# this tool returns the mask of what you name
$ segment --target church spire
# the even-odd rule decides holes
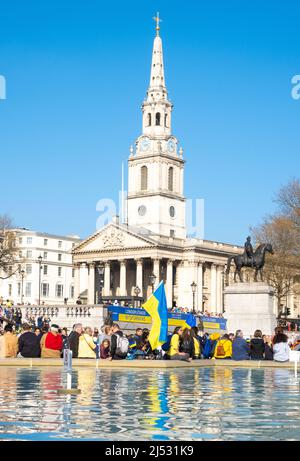
[[[156,36],[154,40],[152,56],[150,83],[148,93],[148,95],[150,91],[162,91],[164,96],[166,95],[166,91],[164,75],[163,52],[162,45],[162,41],[159,35],[160,28],[159,24],[161,20],[159,17],[159,11],[156,17],[152,18],[156,21]]]

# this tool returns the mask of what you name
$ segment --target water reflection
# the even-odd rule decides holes
[[[66,383],[66,374],[57,368],[26,368],[0,367],[0,440],[17,439],[21,440],[35,439],[44,440],[67,439],[124,440],[255,440],[300,440],[300,423],[298,416],[300,407],[299,384],[294,378],[293,369],[236,369],[221,367],[181,370],[126,370],[79,368],[72,372],[73,386],[81,388],[81,394],[74,396],[57,395],[56,390]]]

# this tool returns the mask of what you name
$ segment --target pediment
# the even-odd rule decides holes
[[[79,244],[78,246],[74,248],[73,253],[75,254],[88,252],[118,250],[130,248],[137,248],[150,247],[154,246],[154,242],[148,238],[134,233],[114,224],[110,224],[103,229],[97,232]]]

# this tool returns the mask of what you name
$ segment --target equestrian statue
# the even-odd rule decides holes
[[[247,267],[254,268],[255,272],[254,281],[257,282],[258,280],[258,273],[260,273],[260,278],[263,283],[263,268],[265,264],[265,256],[267,252],[274,254],[272,246],[270,243],[262,244],[258,246],[255,252],[251,243],[251,237],[247,237],[244,247],[244,253],[240,255],[232,256],[228,258],[226,273],[228,275],[230,271],[231,262],[234,261],[236,268],[234,275],[234,281],[237,282],[236,276],[239,275],[240,281],[243,282],[243,276],[241,270],[243,267]]]

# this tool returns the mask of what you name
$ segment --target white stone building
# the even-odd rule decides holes
[[[58,305],[64,303],[64,298],[68,298],[68,303],[74,303],[74,270],[72,266],[72,247],[81,240],[76,236],[60,236],[37,232],[24,229],[13,229],[16,239],[18,265],[9,268],[9,272],[14,273],[10,278],[0,279],[0,295],[4,300],[8,299],[12,300],[17,304],[38,304],[39,298],[41,303]],[[7,277],[10,273],[6,274],[2,270],[1,277]],[[39,280],[41,285],[39,291]],[[43,258],[39,261],[39,257]]]
[[[102,294],[104,299],[130,298],[134,296],[135,286],[140,289],[139,297],[145,299],[150,295],[152,287],[149,276],[153,273],[156,277],[156,284],[161,280],[165,280],[168,306],[174,305],[192,308],[193,304],[192,282],[197,285],[194,297],[196,310],[207,309],[212,312],[223,313],[224,268],[229,254],[239,253],[241,249],[236,246],[196,239],[187,238],[186,221],[186,199],[184,193],[184,164],[183,151],[172,131],[172,104],[169,100],[165,82],[162,43],[157,25],[157,33],[154,40],[150,80],[147,96],[142,105],[142,133],[135,142],[135,149],[130,148],[128,182],[127,213],[126,223],[119,223],[117,219],[75,247],[73,252],[76,271],[75,296],[88,291],[88,301],[91,305],[99,300],[100,283],[99,268],[104,269],[104,285]]]

